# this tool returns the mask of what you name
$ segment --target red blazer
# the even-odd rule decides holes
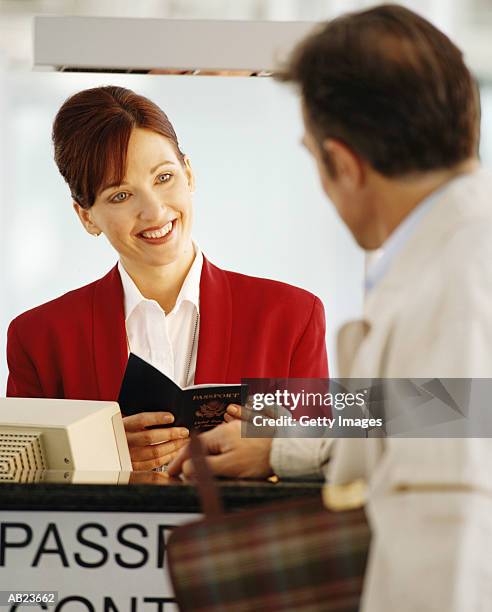
[[[239,383],[242,378],[295,377],[328,377],[325,338],[324,309],[319,299],[306,291],[280,282],[247,276],[219,269],[204,258],[200,287],[200,310],[201,318],[195,379],[195,383]],[[7,354],[9,371],[7,396],[102,400],[117,400],[127,360],[123,289],[116,266],[105,277],[24,313],[12,321],[8,329]]]

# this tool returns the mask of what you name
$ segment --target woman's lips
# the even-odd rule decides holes
[[[177,219],[175,219],[160,228],[153,230],[148,230],[144,232],[141,232],[136,236],[140,239],[149,244],[157,245],[162,244],[168,241],[173,237],[175,233],[176,223]],[[170,224],[170,229],[163,235],[158,235],[164,232]]]

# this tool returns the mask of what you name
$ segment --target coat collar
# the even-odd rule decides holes
[[[358,376],[354,370],[359,350],[373,328],[385,325],[383,315],[391,310],[401,309],[405,307],[406,296],[418,290],[417,281],[423,272],[428,269],[451,236],[468,222],[474,222],[481,216],[488,215],[488,199],[484,199],[483,194],[489,192],[492,187],[492,176],[488,170],[479,169],[454,181],[444,190],[437,195],[432,207],[420,221],[414,232],[397,255],[383,278],[369,293],[365,301],[363,319],[346,322],[340,329],[337,336],[337,352],[339,377]],[[372,364],[376,371],[380,364]]]
[[[231,290],[227,273],[212,264],[204,256],[200,286],[200,326],[198,350],[195,379],[195,384],[226,382],[229,362],[232,327],[232,299]]]
[[[396,297],[402,297],[405,292],[418,290],[414,282],[428,269],[456,231],[483,214],[484,203],[488,207],[488,202],[483,200],[484,184],[489,191],[492,186],[492,176],[487,170],[479,169],[468,174],[460,176],[449,183],[436,197],[432,207],[420,222],[378,285],[368,293],[364,310],[366,319],[370,322],[379,320],[381,310],[390,302],[394,302]]]
[[[339,330],[337,336],[337,352],[338,372],[339,378],[350,378],[352,374],[353,365],[359,349],[370,330],[370,324],[364,320],[355,320],[344,323]]]
[[[98,396],[103,400],[115,400],[118,396],[128,357],[124,309],[124,295],[117,264],[109,273],[95,283],[93,305],[93,348],[98,386]],[[195,384],[226,382],[229,361],[232,323],[232,302],[231,291],[227,274],[212,264],[204,256],[200,282],[200,315],[201,319],[195,379]]]

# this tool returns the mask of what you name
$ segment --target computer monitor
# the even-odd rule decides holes
[[[116,402],[22,398],[0,398],[0,481],[33,480],[28,475],[53,470],[68,472],[132,471],[131,462],[120,409]]]

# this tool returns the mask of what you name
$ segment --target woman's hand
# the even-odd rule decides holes
[[[123,421],[129,448],[133,469],[138,471],[145,470],[151,470],[169,463],[177,454],[180,449],[187,444],[189,436],[188,429],[180,427],[148,429],[149,426],[168,424],[174,422],[174,416],[168,412],[143,412],[138,414],[124,417]]]
[[[240,421],[253,422],[254,416],[260,414],[265,417],[272,418],[276,418],[282,415],[290,416],[291,412],[279,405],[269,406],[262,408],[261,413],[253,409],[251,402],[247,401],[245,405],[243,406],[235,404],[229,404],[224,415],[224,422],[229,423],[235,421]]]
[[[253,417],[259,412],[253,410],[252,405],[248,400],[244,406],[233,404],[229,404],[224,415],[224,421],[228,423],[235,420],[244,421],[253,421]],[[274,411],[268,407],[264,408],[261,414],[269,416],[274,416]]]
[[[224,421],[228,423],[237,420],[242,420],[242,406],[235,404],[229,404],[224,415]]]

